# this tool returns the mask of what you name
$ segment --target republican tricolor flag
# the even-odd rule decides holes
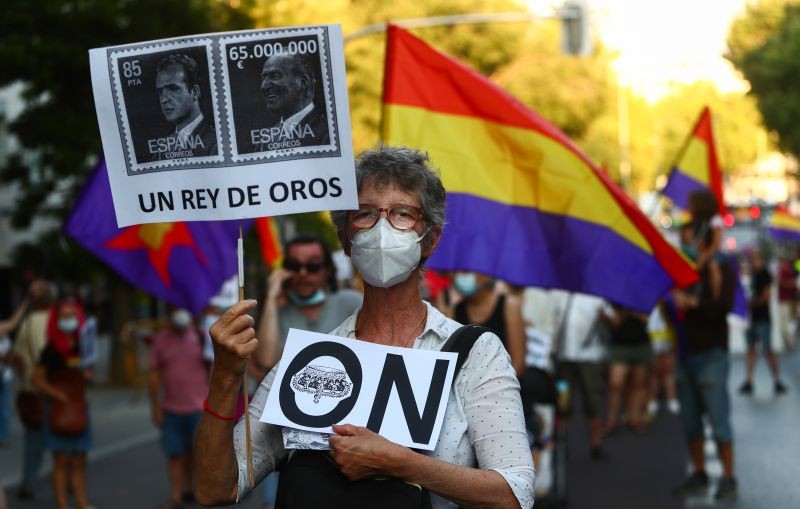
[[[274,219],[267,217],[259,217],[254,220],[254,226],[258,235],[262,256],[265,266],[275,269],[281,266],[283,258],[282,246],[280,242],[280,237]]]
[[[792,215],[786,210],[782,208],[776,208],[771,218],[767,227],[768,233],[773,237],[780,240],[800,242],[800,219]]]
[[[696,191],[711,191],[716,198],[720,215],[724,216],[727,212],[723,195],[722,176],[717,157],[713,133],[711,111],[705,106],[693,130],[684,144],[670,173],[667,183],[662,192],[681,208],[685,210],[689,210],[689,196]]]
[[[661,296],[672,287],[688,285],[698,278],[689,262],[668,243],[628,197],[563,134],[543,118],[479,74],[398,27],[389,26],[384,93],[383,138],[387,143],[427,150],[434,167],[439,168],[447,193],[447,223],[440,245],[428,262],[429,267],[445,270],[466,269],[494,276],[518,285],[557,288],[598,295],[638,310],[649,311]]]
[[[64,227],[65,231],[85,248],[103,261],[131,284],[174,305],[186,308],[196,314],[201,312],[227,279],[237,271],[236,241],[239,231],[240,221],[176,222],[144,224],[118,228],[115,215],[105,161],[101,161],[89,177]]]

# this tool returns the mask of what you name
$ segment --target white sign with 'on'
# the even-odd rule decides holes
[[[344,423],[367,427],[396,444],[432,451],[438,440],[453,379],[457,354],[380,345],[363,341],[299,330],[291,328],[277,373],[260,420],[293,429],[322,433],[332,433],[331,425]],[[308,442],[307,435],[293,431],[288,439],[298,442]]]

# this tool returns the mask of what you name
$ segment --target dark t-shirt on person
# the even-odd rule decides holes
[[[684,316],[683,328],[686,341],[685,348],[685,353],[689,355],[701,354],[714,349],[728,350],[729,331],[727,319],[727,315],[732,311],[735,297],[736,276],[731,265],[727,263],[719,265],[722,281],[719,296],[714,296],[711,288],[710,279],[709,264],[706,264],[700,272],[701,291],[699,297],[699,303],[697,307],[687,309]]]
[[[42,352],[40,359],[40,364],[45,367],[48,376],[58,371],[71,367],[64,358],[51,343],[48,343]],[[74,354],[79,358],[79,351],[75,350]]]
[[[490,328],[496,333],[505,347],[507,348],[506,339],[505,306],[505,295],[500,295],[497,300],[496,304],[489,317],[485,322],[476,324]],[[468,315],[466,299],[456,305],[454,312],[454,320],[465,325],[471,323]]]
[[[755,274],[751,285],[752,291],[752,298],[755,299],[759,297],[763,292],[767,288],[772,284],[772,277],[767,269],[762,267]],[[769,302],[751,307],[751,320],[755,322],[770,322],[769,306]]]
[[[649,344],[649,337],[645,322],[633,315],[627,314],[617,328],[613,329],[611,336],[611,344],[615,346],[637,346]]]

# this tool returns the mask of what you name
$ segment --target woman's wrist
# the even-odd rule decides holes
[[[385,456],[383,466],[387,476],[410,481],[417,472],[417,469],[413,467],[417,465],[421,455],[406,447],[394,444],[390,450],[391,452]]]
[[[217,389],[222,393],[238,393],[241,386],[244,373],[237,370],[223,368],[221,363],[215,363],[212,368],[210,378],[210,389]]]

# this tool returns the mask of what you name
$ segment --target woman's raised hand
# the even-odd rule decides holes
[[[254,319],[246,313],[254,309],[257,303],[254,299],[240,301],[227,310],[210,328],[210,334],[213,340],[214,352],[214,370],[222,374],[227,374],[241,377],[245,372],[246,362],[259,345],[254,327]]]

